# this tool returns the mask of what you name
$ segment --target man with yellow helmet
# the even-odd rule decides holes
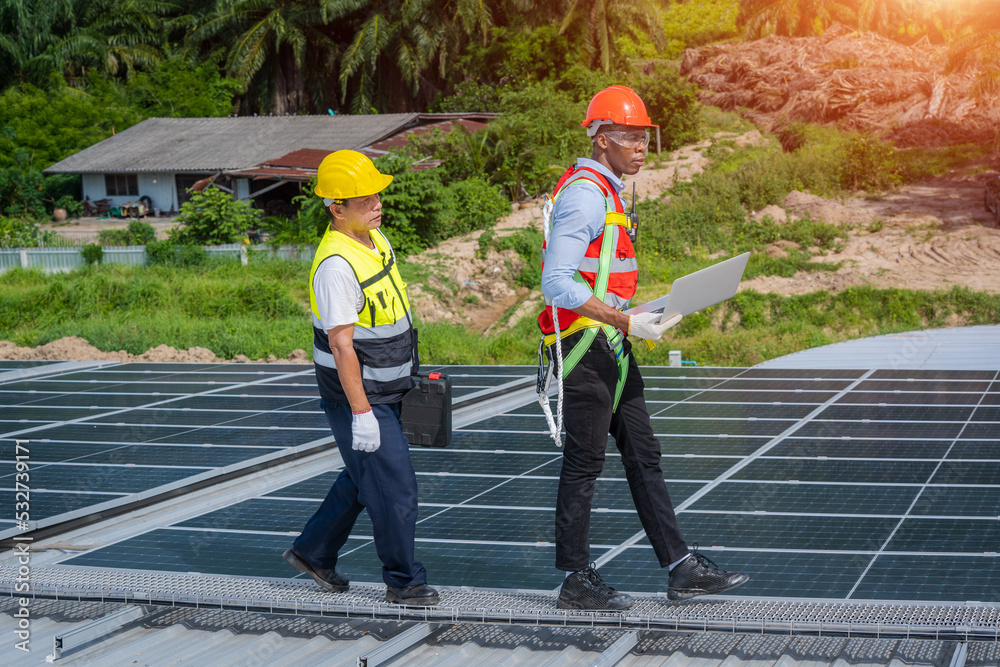
[[[609,433],[619,449],[633,501],[648,539],[661,566],[668,569],[668,598],[675,600],[730,590],[748,581],[746,574],[722,571],[699,552],[690,553],[681,533],[660,465],[661,447],[653,432],[644,398],[644,385],[626,335],[655,341],[680,320],[680,315],[661,323],[657,313],[624,314],[637,288],[638,268],[633,244],[634,220],[627,215],[620,194],[625,185],[621,177],[638,173],[644,163],[652,124],[642,100],[628,87],[613,86],[597,93],[591,101],[583,124],[592,140],[592,155],[569,168],[555,187],[550,230],[543,245],[542,287],[547,304],[538,318],[544,344],[558,351],[557,371],[564,381],[566,440],[557,495],[555,536],[556,568],[567,573],[558,598],[559,608],[627,610],[633,599],[605,583],[590,560],[589,535],[591,507],[596,480],[602,471]]]
[[[438,604],[439,592],[427,585],[426,569],[414,556],[417,497],[416,478],[400,421],[401,399],[413,386],[412,376],[418,369],[417,342],[404,283],[399,275],[395,256],[386,237],[380,231],[382,208],[379,193],[391,183],[393,176],[380,173],[369,158],[357,151],[341,150],[328,155],[318,168],[315,193],[324,199],[331,222],[317,250],[309,277],[314,337],[313,356],[321,402],[345,465],[322,504],[283,557],[295,569],[312,577],[325,590],[336,592],[348,591],[349,581],[336,567],[337,557],[361,511],[366,509],[372,522],[376,550],[382,562],[387,602],[424,606]]]

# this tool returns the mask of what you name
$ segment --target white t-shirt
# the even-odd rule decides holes
[[[359,322],[358,314],[365,305],[363,292],[352,268],[344,258],[337,256],[328,258],[321,263],[314,276],[313,287],[321,322],[325,330],[329,330],[337,326]],[[373,249],[369,251],[380,257],[378,251]]]

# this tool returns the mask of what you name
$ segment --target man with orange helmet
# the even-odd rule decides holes
[[[322,504],[283,557],[295,569],[312,577],[321,588],[335,593],[349,590],[349,580],[336,569],[339,548],[343,547],[360,512],[366,509],[372,523],[376,551],[382,562],[387,602],[421,606],[438,604],[439,592],[427,585],[426,570],[413,554],[418,503],[416,478],[400,419],[401,399],[413,386],[412,375],[418,371],[417,342],[404,283],[398,272],[395,256],[385,236],[380,231],[382,208],[379,193],[390,184],[393,176],[380,173],[368,157],[356,151],[342,150],[329,154],[318,168],[315,194],[324,199],[331,222],[319,245],[310,274],[310,292],[314,337],[313,356],[321,403],[345,465]]]
[[[564,383],[566,439],[556,505],[556,567],[567,573],[558,598],[559,608],[620,610],[630,608],[633,599],[606,584],[590,561],[589,540],[590,516],[595,483],[603,468],[607,438],[610,433],[620,451],[633,501],[647,536],[662,567],[669,567],[668,597],[675,600],[728,591],[748,581],[746,574],[722,571],[698,551],[690,552],[681,534],[660,465],[661,445],[654,435],[644,397],[644,386],[627,335],[655,341],[680,320],[680,314],[661,324],[657,313],[623,314],[637,288],[638,268],[629,229],[632,224],[620,196],[624,175],[635,175],[644,164],[652,123],[640,96],[625,86],[612,86],[594,95],[582,124],[593,142],[592,158],[582,158],[562,176],[554,189],[550,228],[543,249],[542,287],[547,303],[539,318],[544,345],[561,350],[554,364]]]

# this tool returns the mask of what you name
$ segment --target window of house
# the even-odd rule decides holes
[[[137,175],[133,174],[106,174],[105,178],[106,192],[107,196],[138,196],[138,190]]]

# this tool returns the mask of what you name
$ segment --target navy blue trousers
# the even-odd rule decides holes
[[[379,424],[381,437],[380,449],[370,453],[352,449],[352,412],[349,403],[334,403],[321,400],[321,404],[346,467],[334,483],[325,499],[293,544],[293,549],[314,567],[335,569],[339,551],[344,546],[360,512],[366,509],[373,525],[374,540],[378,556],[383,563],[382,576],[387,585],[398,588],[427,583],[426,571],[423,565],[415,560],[414,545],[418,503],[416,477],[409,455],[408,440],[403,436],[400,418],[401,403],[371,405]]]

